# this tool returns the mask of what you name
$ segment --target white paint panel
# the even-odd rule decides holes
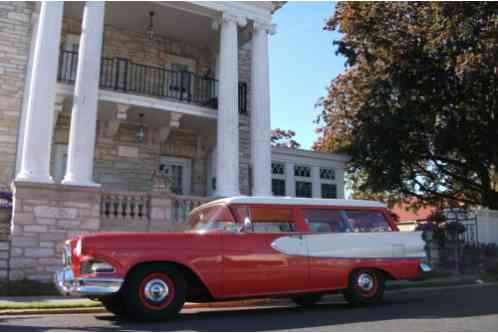
[[[375,233],[335,233],[302,235],[303,239],[308,246],[297,248],[295,243],[291,237],[286,236],[276,239],[272,244],[273,249],[288,255],[298,255],[325,258],[426,258],[425,248],[424,250],[425,243],[421,236],[422,232],[377,232]]]

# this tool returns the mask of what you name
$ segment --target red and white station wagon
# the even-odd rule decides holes
[[[369,201],[265,197],[235,197],[214,201],[201,206],[191,212],[188,219],[189,228],[185,232],[165,233],[101,233],[76,237],[66,242],[64,253],[64,269],[56,274],[56,285],[62,293],[87,296],[100,299],[108,310],[116,314],[137,318],[158,319],[170,318],[179,312],[185,302],[204,302],[259,297],[290,297],[299,305],[313,305],[326,293],[342,292],[348,301],[355,304],[367,304],[379,302],[383,295],[385,281],[389,279],[416,279],[431,268],[425,262],[426,256],[421,232],[399,232],[390,212],[383,204]]]

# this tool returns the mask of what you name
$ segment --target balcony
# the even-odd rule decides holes
[[[193,104],[214,109],[218,107],[218,80],[210,77],[200,76],[188,71],[175,71],[159,67],[135,63],[125,58],[116,57],[112,58],[103,57],[101,61],[99,87],[103,89],[146,96],[151,96],[159,98]],[[74,84],[76,77],[76,73],[78,58],[78,53],[73,51],[61,50],[57,80],[61,83]],[[239,112],[243,114],[247,113],[247,84],[239,81]]]

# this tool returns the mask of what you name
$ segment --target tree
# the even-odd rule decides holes
[[[300,144],[296,141],[294,140],[295,134],[295,132],[291,130],[283,130],[279,128],[272,130],[271,137],[271,142],[272,146],[282,147],[293,148],[291,149],[296,149],[300,147]]]
[[[360,177],[359,192],[385,195],[390,198],[402,199],[415,196],[428,203],[450,200],[498,209],[498,68],[498,2],[453,3],[445,2],[340,2],[324,29],[342,31],[342,38],[336,42],[338,53],[346,57],[346,69],[331,82],[327,95],[321,103],[323,110],[319,119],[320,137],[313,147],[317,150],[347,153],[351,155],[350,172]]]

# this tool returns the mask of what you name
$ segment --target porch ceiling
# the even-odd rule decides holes
[[[154,128],[169,125],[171,117],[171,112],[139,106],[131,105],[127,112],[127,118],[125,122],[136,125],[140,124],[140,114],[144,113],[143,122],[146,127],[152,127]],[[180,120],[180,125],[179,129],[182,130],[195,133],[202,136],[209,142],[205,142],[211,144],[216,137],[216,129],[217,123],[216,119],[195,116],[187,114],[183,114]],[[98,110],[98,121],[106,121],[113,120],[117,106],[116,103],[105,101],[99,101]],[[73,101],[72,96],[68,96],[65,100],[63,109],[65,112],[70,113]]]
[[[192,4],[184,2],[106,2],[106,7],[105,24],[133,32],[145,34],[145,30],[149,23],[149,11],[155,11],[154,24],[156,33],[175,40],[179,40],[191,43],[200,46],[207,46],[213,44],[217,39],[218,32],[212,29],[212,19],[220,15],[217,12]],[[64,16],[75,19],[82,20],[84,2],[64,2]]]

